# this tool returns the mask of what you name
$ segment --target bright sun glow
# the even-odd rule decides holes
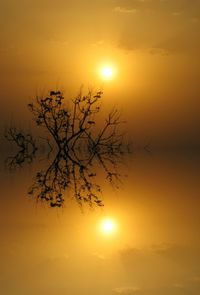
[[[114,220],[110,219],[104,219],[101,223],[101,231],[106,234],[110,234],[115,232],[116,230],[116,222],[115,224]]]
[[[103,79],[108,80],[110,80],[113,76],[114,73],[113,68],[112,68],[108,66],[101,68],[101,72],[100,72]]]

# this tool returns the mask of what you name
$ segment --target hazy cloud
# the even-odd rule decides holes
[[[135,9],[129,8],[118,6],[117,5],[114,9],[115,12],[124,13],[131,13],[129,14],[135,13],[139,10]]]
[[[97,252],[93,252],[95,253],[92,253],[92,257],[93,256],[101,260],[105,260],[105,255],[102,254]]]
[[[113,290],[114,292],[118,294],[122,294],[129,295],[134,294],[138,291],[141,290],[137,287],[131,286],[125,286],[121,287],[118,287]]]
[[[155,246],[152,250],[153,252],[165,258],[174,262],[189,271],[199,273],[200,271],[200,258],[199,253],[200,249],[199,248],[182,246],[178,245],[161,245],[161,247],[156,249]]]
[[[176,17],[183,15],[184,12],[182,11],[174,11],[176,12],[172,12],[172,14],[175,18]]]
[[[122,37],[119,43],[119,47],[126,50],[131,51],[143,51],[153,55],[161,55],[163,56],[175,54],[187,54],[199,53],[200,47],[200,39],[199,30],[200,28],[197,22],[196,24],[186,27],[183,31],[173,32],[172,33],[171,37],[166,38],[166,39],[161,41],[157,41],[157,43],[150,41],[150,37],[148,42],[144,42],[145,38],[141,31],[141,36],[135,35],[137,36],[128,36],[128,34]]]
[[[91,46],[96,47],[101,46],[105,44],[105,41],[103,40],[99,40],[90,44]]]
[[[125,41],[120,42],[119,46],[121,49],[125,49],[125,50],[138,52],[143,53],[147,53],[152,55],[156,55],[167,56],[173,53],[174,52],[170,51],[166,46],[166,48],[157,46],[153,47],[149,47],[146,45],[141,44],[141,46],[133,41],[131,44],[130,40],[127,42],[123,42]]]
[[[159,48],[153,47],[154,48],[150,48],[147,50],[150,54],[155,55],[157,55],[166,56],[170,54],[170,53],[167,49],[163,48]]]
[[[195,282],[200,284],[200,275],[198,275],[193,277],[192,277],[188,280],[194,282]]]
[[[196,294],[198,293],[193,293],[195,289],[190,288],[186,287],[174,286],[162,286],[164,287],[147,288],[143,288],[136,290],[130,290],[130,292],[126,293],[126,289],[125,288],[124,292],[122,288],[122,292],[117,292],[115,288],[115,294],[134,295],[184,295],[182,294],[187,295]],[[197,290],[196,290],[197,292],[199,291]]]
[[[192,0],[181,0],[177,1],[171,0],[117,0],[115,1],[118,6],[115,7],[121,7],[121,10],[128,10],[149,11],[157,11],[165,13],[169,13],[186,11],[189,12],[194,7],[198,7],[198,1]]]
[[[143,282],[145,281],[145,289],[137,289],[131,290],[132,292],[128,293],[128,290],[119,288],[118,293],[139,295],[162,294],[182,294],[181,292],[186,292],[183,294],[190,294],[188,290],[196,290],[200,291],[200,260],[199,253],[200,249],[197,247],[184,246],[175,244],[161,244],[157,245],[151,245],[153,246],[140,249],[134,248],[128,248],[123,250],[120,254],[121,260],[127,272],[132,274],[131,279],[136,286],[143,286]],[[142,276],[143,280],[140,280]]]
[[[199,28],[197,27],[190,27],[180,32],[168,39],[159,43],[156,47],[161,48],[166,51],[167,51],[172,54],[177,53],[184,53],[199,52],[200,48],[200,43]]]
[[[199,17],[193,17],[190,19],[192,23],[199,23],[200,19]]]

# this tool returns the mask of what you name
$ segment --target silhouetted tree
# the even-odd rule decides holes
[[[72,110],[65,107],[63,102],[64,98],[60,91],[55,92],[51,91],[49,96],[45,98],[36,97],[36,102],[28,104],[29,109],[33,115],[36,122],[38,126],[42,126],[51,134],[55,141],[59,149],[63,149],[67,150],[73,146],[77,139],[81,138],[84,133],[90,129],[95,122],[91,119],[92,115],[99,111],[99,106],[96,105],[101,96],[102,92],[98,92],[94,97],[91,92],[86,96],[79,95],[73,102]]]
[[[100,101],[102,92],[97,92],[94,96],[91,91],[85,96],[80,93],[72,102],[71,107],[66,108],[64,104],[64,97],[60,91],[51,91],[48,97],[44,98],[42,97],[36,97],[36,101],[27,105],[32,114],[34,119],[38,126],[42,126],[50,133],[58,147],[58,149],[68,151],[76,148],[82,140],[87,141],[88,148],[93,150],[93,151],[100,147],[104,148],[117,149],[123,144],[123,134],[120,133],[118,126],[125,122],[120,120],[120,113],[116,110],[111,111],[111,112],[106,120],[104,125],[98,134],[95,127],[96,123],[95,120],[95,116],[100,110]]]
[[[37,200],[42,200],[48,202],[51,207],[61,207],[65,200],[65,191],[73,188],[75,200],[81,205],[87,202],[90,206],[94,205],[103,206],[101,198],[101,189],[97,182],[97,169],[95,169],[97,162],[104,172],[107,180],[117,188],[122,175],[118,171],[119,164],[123,162],[123,155],[127,153],[131,152],[130,145],[125,141],[121,126],[125,122],[121,120],[120,113],[115,109],[111,111],[101,127],[96,127],[96,121],[95,116],[100,110],[101,90],[94,95],[90,90],[86,96],[81,93],[66,107],[63,95],[60,91],[51,91],[47,97],[37,97],[33,103],[29,103],[28,107],[32,114],[33,118],[37,125],[44,128],[47,133],[46,140],[51,149],[49,135],[53,139],[57,147],[57,153],[53,161],[46,171],[42,171],[38,172],[34,180],[34,184],[29,188],[29,196],[35,196]],[[36,149],[35,142],[30,134],[25,134],[16,130],[16,128],[9,128],[5,135],[8,140],[15,142],[20,149],[18,156],[10,161],[10,165],[17,165],[24,162],[30,156],[35,153]]]

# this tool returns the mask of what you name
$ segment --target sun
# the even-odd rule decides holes
[[[103,219],[100,224],[101,231],[105,234],[109,234],[107,235],[114,233],[116,230],[116,223],[113,219],[109,218],[105,218],[107,219]]]
[[[106,80],[111,80],[113,78],[114,74],[114,69],[110,66],[103,66],[100,70],[100,74],[103,79]]]
[[[111,67],[104,67],[103,69],[102,67],[101,73],[103,78],[108,79],[110,79],[113,75],[113,71]]]

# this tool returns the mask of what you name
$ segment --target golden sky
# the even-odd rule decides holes
[[[7,122],[8,118],[19,119],[15,111],[28,117],[25,108],[28,101],[38,92],[46,92],[51,89],[58,88],[64,89],[67,97],[73,97],[81,86],[98,88],[104,84],[104,95],[105,105],[114,104],[129,110],[128,118],[131,118],[130,126],[134,126],[133,131],[137,140],[150,140],[161,145],[176,145],[193,146],[199,143],[199,84],[200,72],[199,61],[200,39],[199,35],[200,23],[200,2],[196,0],[138,0],[74,1],[26,0],[2,0],[0,6],[0,14],[1,36],[0,40],[1,92],[1,97],[4,107],[1,120]],[[99,67],[104,64],[113,66],[116,70],[116,74],[112,81],[104,83],[98,73]]]

